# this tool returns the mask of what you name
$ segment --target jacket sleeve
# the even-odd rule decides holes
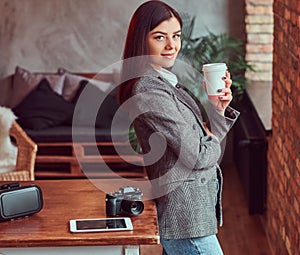
[[[221,149],[219,140],[215,137],[203,134],[200,127],[194,128],[198,124],[195,116],[190,114],[192,118],[188,119],[184,116],[184,111],[180,110],[175,95],[168,89],[164,88],[163,84],[155,83],[151,80],[145,79],[137,85],[131,101],[127,106],[131,107],[129,110],[132,120],[139,116],[139,122],[146,126],[145,130],[155,133],[158,132],[162,139],[151,144],[151,151],[161,150],[163,148],[173,151],[177,157],[188,169],[201,170],[207,169],[213,167],[217,162],[221,154]],[[139,133],[137,135],[139,140],[149,136]]]
[[[205,105],[205,109],[209,117],[210,123],[211,132],[218,137],[219,141],[222,142],[229,131],[237,119],[240,113],[234,109],[229,106],[226,108],[225,112],[225,116],[224,116],[217,112],[213,106],[209,103]]]

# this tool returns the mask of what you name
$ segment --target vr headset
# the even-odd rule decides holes
[[[40,211],[43,207],[43,200],[41,188],[36,185],[22,186],[18,183],[8,183],[10,184],[5,184],[0,187],[0,221],[11,220],[16,219],[23,218],[36,213]]]

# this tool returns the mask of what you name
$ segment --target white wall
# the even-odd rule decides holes
[[[89,72],[97,72],[121,59],[126,31],[131,16],[138,5],[145,1],[139,0],[21,0],[0,0],[0,78],[13,73],[16,65],[20,65],[32,71],[56,71],[58,67],[64,67],[72,71]],[[195,35],[201,35],[207,33],[207,29],[215,33],[220,33],[224,32],[242,38],[244,28],[243,24],[244,18],[244,0],[165,0],[181,13],[188,13],[192,16],[196,15],[196,28]]]

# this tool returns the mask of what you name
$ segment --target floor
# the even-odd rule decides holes
[[[225,255],[271,255],[266,236],[263,229],[259,215],[249,216],[247,206],[242,188],[237,171],[233,165],[229,165],[227,166],[223,167],[224,182],[223,203],[223,212],[224,224],[219,230],[218,237]],[[141,246],[141,255],[161,255],[162,246],[158,245],[156,246]]]

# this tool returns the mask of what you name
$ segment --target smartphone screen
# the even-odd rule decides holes
[[[125,217],[123,218],[111,218],[89,219],[84,219],[70,220],[70,228],[71,232],[87,232],[106,231],[127,230],[131,230],[133,229],[132,224],[130,218]]]
[[[109,229],[122,228],[126,228],[125,220],[123,219],[106,219],[104,220],[80,220],[76,221],[76,227],[78,230],[97,229]]]

